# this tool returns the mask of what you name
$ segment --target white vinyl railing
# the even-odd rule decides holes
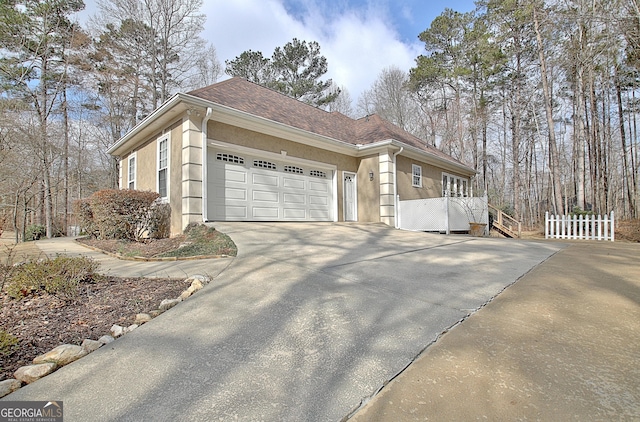
[[[565,215],[561,216],[557,215],[550,215],[548,211],[545,216],[545,239],[568,239],[591,240],[607,240],[614,241],[615,237],[614,232],[615,227],[614,222],[614,212],[612,211],[609,216],[591,215]]]
[[[449,233],[453,231],[470,231],[470,222],[488,224],[488,201],[486,196],[482,197],[446,197],[412,200],[398,200],[398,228],[405,230]],[[485,227],[486,235],[489,227]]]

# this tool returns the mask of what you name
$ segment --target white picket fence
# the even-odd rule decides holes
[[[614,212],[612,211],[609,216],[591,215],[584,216],[570,215],[551,215],[547,211],[545,217],[545,239],[568,239],[591,240],[607,240],[614,241],[615,237],[614,232]]]

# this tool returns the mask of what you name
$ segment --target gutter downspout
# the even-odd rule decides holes
[[[207,107],[206,114],[203,118],[201,127],[202,139],[202,216],[203,222],[207,222],[208,211],[207,202],[207,194],[208,190],[207,181],[208,174],[207,163],[208,159],[207,152],[208,126],[208,122],[211,117],[213,111],[211,107]]]
[[[399,227],[399,221],[398,211],[399,205],[397,195],[397,173],[396,164],[397,156],[403,152],[404,148],[401,146],[399,150],[393,154],[393,173],[394,183],[393,187],[394,195],[394,225],[397,230]]]

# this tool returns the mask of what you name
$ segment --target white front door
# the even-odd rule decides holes
[[[357,221],[357,198],[356,175],[355,173],[343,172],[343,177],[344,221]]]

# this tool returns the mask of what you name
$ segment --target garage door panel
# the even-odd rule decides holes
[[[224,216],[224,220],[246,220],[248,217],[248,208],[245,206],[220,205],[216,207],[216,215]]]
[[[252,174],[252,184],[260,186],[264,186],[279,187],[279,178],[277,174],[270,175],[260,174]]]
[[[331,219],[331,213],[329,209],[310,209],[309,212],[309,219],[315,221],[327,221]]]
[[[292,189],[305,190],[305,181],[300,179],[294,179],[290,177],[285,176],[283,179],[283,187]]]
[[[237,200],[246,201],[247,199],[247,190],[245,189],[230,188],[226,188],[221,191],[224,192],[224,196],[222,196],[222,198],[226,198],[228,200]]]
[[[309,203],[310,205],[323,206],[328,206],[329,204],[329,198],[325,196],[309,195]]]
[[[252,209],[252,218],[259,220],[279,220],[279,215],[278,208],[270,207],[257,207],[253,206]]]
[[[306,195],[302,194],[296,194],[284,193],[283,197],[283,201],[285,205],[292,204],[305,204],[306,202]]]
[[[229,168],[224,170],[223,175],[223,179],[227,182],[232,182],[246,184],[247,182],[247,175],[245,171],[240,169],[235,169]]]
[[[292,220],[305,220],[307,216],[306,209],[302,208],[303,209],[297,208],[284,208],[284,212],[283,216],[285,219]]]
[[[277,192],[261,190],[255,190],[254,188],[252,198],[255,201],[268,202],[275,203],[279,203],[279,196]]]
[[[324,181],[320,182],[312,180],[309,183],[309,190],[315,192],[329,193],[330,189],[329,183]]]

